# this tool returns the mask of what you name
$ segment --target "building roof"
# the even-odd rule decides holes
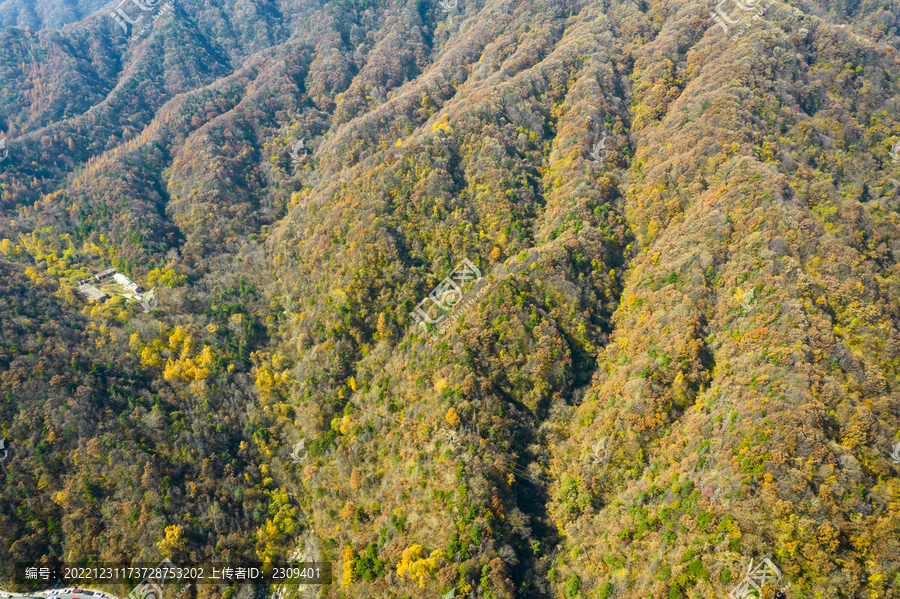
[[[114,274],[114,279],[121,284],[125,286],[134,284],[136,283],[126,276],[120,273]]]
[[[91,285],[87,284],[83,284],[79,286],[79,292],[83,294],[86,298],[95,300],[106,299],[108,296],[104,293],[95,287]]]

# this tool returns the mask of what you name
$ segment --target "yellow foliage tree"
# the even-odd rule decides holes
[[[346,587],[354,582],[355,570],[355,559],[352,547],[347,546],[344,551],[343,578],[342,587]]]
[[[278,510],[273,519],[267,519],[257,532],[256,545],[256,553],[264,562],[285,551],[286,544],[293,534],[297,525],[296,516],[298,511],[289,505],[287,495],[272,494],[273,504],[279,506]]]
[[[210,346],[205,346],[199,355],[193,361],[193,367],[191,373],[195,380],[207,379],[211,374],[211,370],[215,362],[216,357]]]
[[[262,365],[259,369],[255,383],[258,388],[265,392],[270,392],[273,390],[275,383],[275,379],[271,371],[268,367]]]
[[[351,419],[349,415],[344,415],[341,421],[340,428],[339,430],[342,434],[347,435],[350,429]]]
[[[439,550],[433,551],[427,559],[422,558],[423,546],[415,544],[402,552],[401,559],[397,567],[397,573],[401,578],[408,573],[410,578],[418,578],[418,587],[425,587],[425,578],[434,575],[438,568],[438,558],[443,557],[443,553]]]
[[[170,357],[165,365],[163,375],[165,380],[172,382],[180,381],[183,377],[183,374],[180,368],[180,364],[176,363]]]
[[[143,348],[140,353],[141,365],[144,367],[155,367],[159,365],[161,361],[161,358],[157,352],[153,351],[149,345]]]
[[[186,549],[186,540],[184,537],[184,530],[182,526],[178,525],[173,525],[165,528],[165,539],[159,541],[157,545],[160,551],[165,557],[172,558],[176,552]]]
[[[184,355],[189,352],[192,341],[189,331],[177,325],[169,337],[169,346],[172,351]]]

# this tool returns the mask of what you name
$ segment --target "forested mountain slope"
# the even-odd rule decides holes
[[[0,432],[11,449],[0,469],[0,563],[41,559],[140,561],[284,560],[300,542],[334,565],[335,583],[319,591],[327,597],[678,598],[725,596],[766,555],[780,570],[790,598],[900,597],[900,465],[889,454],[900,438],[900,271],[898,120],[898,8],[884,3],[774,2],[745,30],[717,26],[707,4],[671,2],[354,2],[210,5],[184,1],[142,35],[125,36],[108,15],[95,15],[58,31],[0,30],[0,122],[9,156],[0,163],[0,398]],[[120,296],[89,305],[76,292],[80,280],[111,266],[155,291],[159,304],[149,312]],[[462,272],[460,306],[430,331],[413,319],[440,315],[430,297],[456,304],[444,278]],[[230,597],[235,590],[199,585],[191,594]],[[289,454],[301,439],[309,455],[298,465]]]
[[[0,5],[0,27],[12,27],[27,28],[34,30],[47,28],[58,29],[66,24],[79,21],[88,15],[101,8],[106,2],[99,0],[65,0],[57,2],[40,3],[35,0],[4,0]]]

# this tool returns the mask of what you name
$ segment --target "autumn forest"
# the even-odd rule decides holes
[[[184,0],[157,2],[6,0],[0,7],[0,581],[12,590],[16,563],[288,563],[299,559],[332,564],[332,584],[281,588],[279,599],[725,599],[763,562],[780,574],[743,597],[767,599],[900,599],[900,5],[884,0],[675,1],[671,0]],[[269,599],[271,585],[195,584],[182,599]],[[92,585],[124,599],[129,584]]]

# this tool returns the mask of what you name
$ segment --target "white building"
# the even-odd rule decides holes
[[[113,277],[116,283],[129,290],[134,292],[138,292],[142,291],[141,286],[124,275],[120,273],[116,273]]]

